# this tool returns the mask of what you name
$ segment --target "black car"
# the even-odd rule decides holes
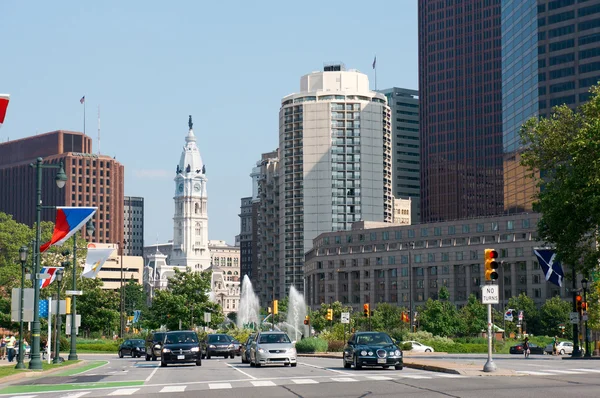
[[[250,335],[245,343],[241,345],[240,350],[241,355],[242,363],[250,363],[250,349],[252,342],[256,336],[256,334],[251,334],[253,335]]]
[[[544,348],[532,343],[529,343],[530,354],[539,354],[543,355],[544,353]],[[524,354],[524,350],[523,343],[521,343],[514,346],[511,346],[509,350],[510,354]]]
[[[188,363],[192,362],[196,364],[196,366],[201,366],[201,362],[200,343],[197,334],[193,331],[183,331],[171,331],[166,333],[164,339],[162,346],[161,359],[161,367],[165,367],[169,364],[180,363]]]
[[[140,357],[146,353],[145,345],[145,341],[141,339],[127,339],[119,346],[118,353],[119,358],[123,358],[124,355],[131,355],[131,357]]]
[[[234,358],[236,351],[235,345],[233,343],[233,338],[226,334],[208,334],[205,339],[202,343],[202,358],[207,357],[205,358],[209,359],[213,356],[220,356]]]
[[[166,332],[150,332],[147,337],[145,343],[145,349],[146,361],[149,361],[151,359],[154,361],[161,356],[162,345]]]
[[[360,369],[364,366],[380,366],[386,369],[393,365],[396,370],[403,370],[403,358],[401,349],[396,344],[386,333],[380,332],[357,332],[351,336],[344,349],[343,356],[343,364],[344,368],[351,368],[352,365],[356,369]]]

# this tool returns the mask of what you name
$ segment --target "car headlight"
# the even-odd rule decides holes
[[[369,356],[372,356],[373,354],[372,350],[371,352],[370,350],[368,353]]]
[[[216,346],[211,344],[210,346],[209,344],[209,348],[216,348]]]
[[[158,344],[157,344],[153,347],[156,349],[160,349],[162,347]]]
[[[199,351],[199,347],[192,347],[191,350],[191,352],[197,352]]]
[[[296,349],[294,348],[289,348],[287,351],[287,353],[294,354],[296,354]]]
[[[231,344],[227,347],[230,349],[232,349],[234,347],[233,344]]]
[[[161,351],[164,353],[170,353],[171,351],[170,349],[166,348],[165,348]]]
[[[363,356],[366,356],[367,355],[367,351],[363,350],[363,352],[362,350],[360,354]]]
[[[402,351],[396,350],[395,353],[396,356],[401,356],[402,353],[400,352]]]
[[[262,348],[258,348],[258,352],[261,353],[265,353],[266,351],[266,350]]]

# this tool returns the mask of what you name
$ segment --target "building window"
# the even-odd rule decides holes
[[[441,227],[434,227],[434,235],[437,236],[441,236]]]
[[[421,231],[421,237],[427,237],[428,235],[428,229],[426,228],[422,228]]]
[[[400,240],[398,239],[402,239],[402,231],[395,231],[395,239]]]
[[[484,224],[478,223],[476,226],[477,233],[478,232],[484,232],[485,228],[484,229]]]
[[[466,224],[465,224],[463,225],[462,226],[462,233],[469,233],[470,231],[470,225]]]
[[[417,267],[416,269],[415,267],[416,275],[418,276],[422,276],[424,275],[424,271],[423,267]]]
[[[382,232],[382,239],[385,240],[389,240],[389,231],[386,231]]]
[[[452,225],[448,227],[448,234],[451,235],[455,234],[456,232],[456,227]]]

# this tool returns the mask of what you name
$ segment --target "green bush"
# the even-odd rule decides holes
[[[249,329],[239,329],[235,328],[237,329],[231,329],[227,331],[228,336],[229,335],[236,340],[241,343],[245,343],[248,338],[253,331]]]
[[[330,352],[342,352],[344,349],[345,345],[345,341],[341,340],[333,340],[328,342],[328,346],[327,351]]]
[[[403,351],[408,351],[412,350],[412,343],[408,342],[401,344],[400,349]]]
[[[95,351],[112,352],[116,353],[118,350],[119,344],[115,343],[114,344],[94,343],[88,343],[86,344],[78,344],[77,347],[78,350],[87,351]]]
[[[296,343],[296,349],[298,353],[309,353],[322,352],[326,352],[328,348],[328,344],[327,340],[319,338],[306,338],[301,340]]]

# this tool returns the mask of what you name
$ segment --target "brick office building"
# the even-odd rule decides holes
[[[63,189],[57,187],[54,179],[58,169],[42,169],[42,201],[45,206],[97,206],[98,209],[94,217],[95,227],[95,236],[91,240],[101,243],[111,243],[122,241],[124,232],[123,223],[124,209],[124,166],[111,157],[92,153],[92,139],[79,132],[59,130],[0,144],[0,211],[10,214],[18,222],[33,226],[35,222],[35,170],[29,166],[38,157],[42,157],[45,164],[59,164],[62,160],[68,180]],[[56,213],[52,210],[42,210],[42,221],[54,221]]]

